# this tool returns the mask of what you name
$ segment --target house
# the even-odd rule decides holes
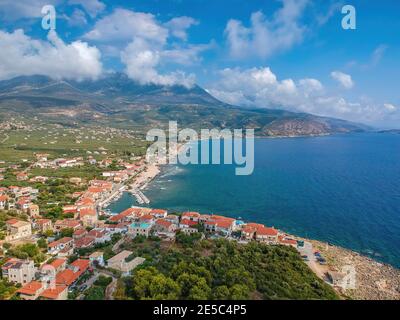
[[[57,220],[54,226],[54,227],[56,231],[60,231],[64,229],[73,229],[74,231],[82,227],[81,223],[79,221],[71,219],[66,219],[64,220]]]
[[[89,259],[91,263],[91,265],[98,265],[102,267],[106,266],[105,265],[104,257],[103,252],[95,251],[97,252],[92,253],[89,257]]]
[[[149,214],[145,214],[145,215],[140,216],[138,220],[139,220],[139,222],[151,224],[154,223],[155,220],[153,216]]]
[[[107,261],[107,266],[112,269],[118,270],[124,273],[124,274],[128,274],[135,268],[139,265],[143,263],[146,259],[139,257],[134,258],[132,252],[125,250],[124,250]]]
[[[84,208],[79,211],[79,216],[84,226],[95,226],[98,220],[98,218],[96,210],[92,208]]]
[[[198,221],[195,221],[187,219],[183,219],[180,221],[179,228],[180,228],[182,232],[189,233],[194,233],[198,232],[198,229],[195,227],[198,225]]]
[[[17,181],[24,181],[28,180],[28,176],[26,172],[20,172],[16,174]]]
[[[62,211],[63,209],[63,214],[67,214],[73,216],[73,217],[75,220],[78,216],[79,215],[78,208],[76,205],[65,205],[67,206],[63,206]]]
[[[244,225],[241,231],[242,238],[243,238],[246,240],[251,240],[255,239],[255,236],[257,229],[262,228],[264,228],[264,225],[260,224],[253,223],[249,223],[245,225]]]
[[[79,259],[77,260],[76,260],[68,266],[68,268],[61,272],[57,274],[56,278],[56,282],[57,286],[59,286],[64,285],[68,287],[74,285],[81,276],[87,271],[88,271],[90,262],[91,261],[83,259]]]
[[[66,269],[67,263],[67,259],[59,258],[57,258],[52,261],[52,262],[47,264],[46,266],[51,268],[55,271],[54,273],[56,274]]]
[[[175,215],[168,215],[165,217],[165,221],[166,220],[174,224],[179,225],[179,216]]]
[[[31,201],[29,197],[20,197],[16,203],[17,208],[20,210],[27,212],[28,211],[31,204]]]
[[[11,241],[26,238],[31,236],[32,234],[31,224],[28,222],[23,221],[15,219],[11,219],[6,222],[7,230],[8,235],[5,238],[6,241]]]
[[[98,230],[94,229],[90,231],[87,236],[93,238],[96,244],[99,243],[103,243],[111,241],[111,234],[104,230]]]
[[[68,287],[65,285],[56,285],[56,286],[52,288],[53,287],[48,288],[41,293],[40,295],[40,299],[47,300],[67,300],[68,298]]]
[[[130,223],[128,230],[128,234],[134,237],[141,235],[147,237],[149,236],[152,225],[152,224],[144,222],[136,222],[131,224]]]
[[[83,228],[78,228],[80,229],[75,230],[73,234],[74,241],[75,240],[77,240],[82,238],[88,234],[87,230]]]
[[[156,232],[165,233],[174,233],[177,228],[177,226],[169,221],[168,221],[164,219],[158,219],[155,223],[153,228]]]
[[[34,223],[35,228],[39,230],[41,233],[45,233],[46,231],[51,230],[53,229],[53,225],[51,220],[49,219],[36,219]]]
[[[160,218],[164,218],[166,217],[168,213],[167,210],[161,209],[152,209],[149,214],[153,216],[158,219]]]
[[[9,197],[6,195],[0,195],[0,210],[4,210],[5,209],[7,204],[8,204]]]
[[[293,239],[281,236],[278,236],[278,240],[279,244],[285,245],[287,246],[291,246],[295,248],[297,248],[297,241]]]
[[[81,238],[76,240],[75,243],[75,249],[83,249],[88,248],[94,245],[95,244],[95,240],[93,237],[85,236]]]
[[[258,241],[267,243],[272,244],[276,244],[278,240],[278,230],[274,229],[275,228],[264,227],[262,228],[258,228],[256,232],[256,240]]]
[[[31,281],[18,290],[17,289],[17,294],[19,294],[20,298],[24,300],[36,300],[45,289],[44,284],[43,286],[42,282],[36,281]]]
[[[30,283],[35,277],[36,269],[33,260],[26,260],[11,258],[2,266],[2,272],[3,278],[7,279],[9,282],[16,283],[23,285]]]
[[[141,215],[141,211],[143,211],[139,208],[128,208],[119,214],[111,217],[109,220],[111,222],[118,222],[131,221],[140,217]]]
[[[181,219],[184,220],[189,220],[193,221],[198,222],[201,215],[197,212],[184,212],[182,215]]]
[[[35,204],[30,204],[28,210],[28,212],[31,218],[32,218],[36,217],[40,215],[39,208],[39,206]]]
[[[61,251],[66,249],[70,249],[74,247],[74,242],[73,238],[69,237],[65,237],[53,242],[52,242],[48,244],[48,253],[51,254],[57,254]]]

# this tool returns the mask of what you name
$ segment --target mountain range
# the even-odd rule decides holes
[[[65,125],[105,125],[123,128],[137,128],[166,127],[170,120],[178,121],[180,127],[189,127],[194,129],[207,128],[254,128],[257,136],[287,136],[316,135],[364,131],[370,129],[366,126],[338,119],[317,116],[305,113],[297,113],[276,109],[244,108],[223,103],[209,94],[206,90],[196,85],[191,88],[180,86],[142,85],[132,80],[122,73],[113,73],[96,80],[75,81],[71,80],[57,80],[44,76],[22,76],[7,80],[0,81],[0,117],[5,118],[11,116],[22,115],[28,117],[35,117],[47,122]]]

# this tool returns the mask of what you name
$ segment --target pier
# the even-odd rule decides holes
[[[138,203],[139,204],[149,204],[150,202],[150,200],[145,196],[143,192],[136,188],[132,187],[132,189],[128,192],[131,192],[132,195],[135,196],[136,200]]]

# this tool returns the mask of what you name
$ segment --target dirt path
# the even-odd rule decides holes
[[[4,134],[5,136],[5,137],[0,143],[3,144],[9,139],[9,135],[8,134]]]
[[[116,287],[117,283],[117,279],[115,278],[113,278],[112,282],[108,285],[105,291],[105,300],[114,300],[113,294],[114,294]]]

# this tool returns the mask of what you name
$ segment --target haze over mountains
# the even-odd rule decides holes
[[[284,136],[315,135],[345,132],[352,132],[368,130],[366,126],[342,120],[316,116],[303,113],[296,113],[275,109],[255,109],[243,108],[226,104],[213,97],[203,89],[197,85],[191,88],[179,86],[141,85],[121,73],[113,73],[95,81],[89,80],[80,82],[71,80],[55,80],[45,76],[23,76],[8,80],[0,81],[0,116],[5,117],[13,115],[35,116],[45,121],[67,125],[101,124],[127,128],[139,128],[162,127],[166,126],[169,120],[177,120],[180,127],[201,128],[254,128],[257,136]]]

